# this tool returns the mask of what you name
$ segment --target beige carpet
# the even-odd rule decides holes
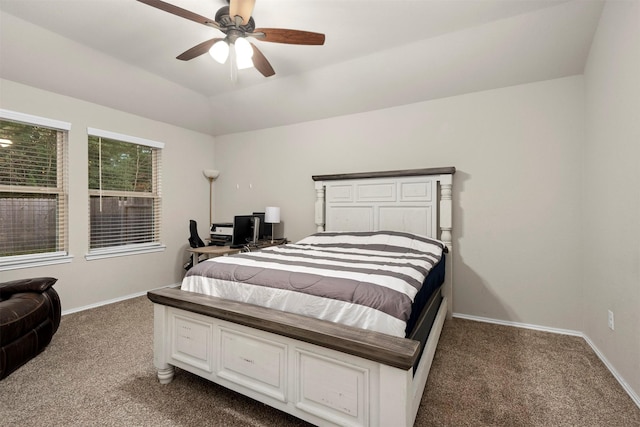
[[[306,426],[304,422],[180,370],[171,384],[162,386],[157,382],[152,362],[152,305],[145,296],[63,317],[60,328],[49,347],[39,356],[0,382],[0,426]],[[463,320],[455,319],[446,322],[415,426],[640,426],[640,410],[633,402],[582,339]]]

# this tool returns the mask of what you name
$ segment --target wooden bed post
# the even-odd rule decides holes
[[[417,412],[417,406],[414,412],[412,391],[406,385],[411,384],[412,370],[404,371],[395,368],[383,365],[380,368],[380,382],[386,385],[380,389],[379,412],[379,427],[388,426],[409,427],[413,426]]]
[[[173,379],[175,370],[173,366],[168,363],[168,350],[170,347],[170,338],[168,335],[169,328],[168,321],[169,323],[168,313],[169,307],[164,305],[154,304],[154,365],[157,370],[157,376],[161,384],[169,384]]]
[[[441,234],[440,239],[446,246],[448,250],[445,277],[445,284],[443,290],[444,295],[447,299],[447,319],[452,317],[453,298],[452,291],[452,272],[453,274],[452,265],[453,256],[452,237],[452,182],[453,174],[440,175],[440,187],[439,226]]]
[[[317,227],[317,232],[325,231],[325,189],[323,181],[316,181],[315,184],[316,193],[315,210],[315,223]]]

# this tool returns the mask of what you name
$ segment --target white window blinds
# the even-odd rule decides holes
[[[90,254],[111,249],[126,250],[144,247],[160,245],[161,212],[161,194],[160,187],[162,143],[90,128],[88,132],[89,216],[89,240]]]
[[[68,252],[68,208],[67,185],[67,133],[71,126],[69,123],[0,109],[0,268],[18,268],[30,260],[41,260],[47,258],[67,256]]]

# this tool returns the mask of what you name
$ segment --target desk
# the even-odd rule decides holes
[[[272,240],[268,239],[260,240],[255,243],[249,243],[242,248],[244,252],[248,252],[257,251],[269,247],[283,245],[288,243],[288,241],[285,237],[281,239],[276,239]]]
[[[193,265],[195,266],[198,262],[199,255],[203,254],[208,257],[212,257],[234,254],[241,252],[241,248],[231,248],[228,246],[203,246],[205,247],[193,248],[188,248],[188,251],[191,252]]]

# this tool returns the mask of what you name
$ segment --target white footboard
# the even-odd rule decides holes
[[[160,382],[170,383],[176,366],[317,425],[366,426],[412,426],[416,415],[442,325],[446,316],[446,300],[442,303],[415,376],[412,366],[417,356],[417,342],[375,333],[368,334],[361,331],[307,318],[301,323],[300,317],[239,303],[231,303],[213,298],[176,290],[163,290],[150,293],[150,299],[155,302],[154,361]],[[314,325],[315,329],[308,330],[309,325]],[[211,312],[221,317],[212,317]],[[256,328],[254,321],[261,326]]]

